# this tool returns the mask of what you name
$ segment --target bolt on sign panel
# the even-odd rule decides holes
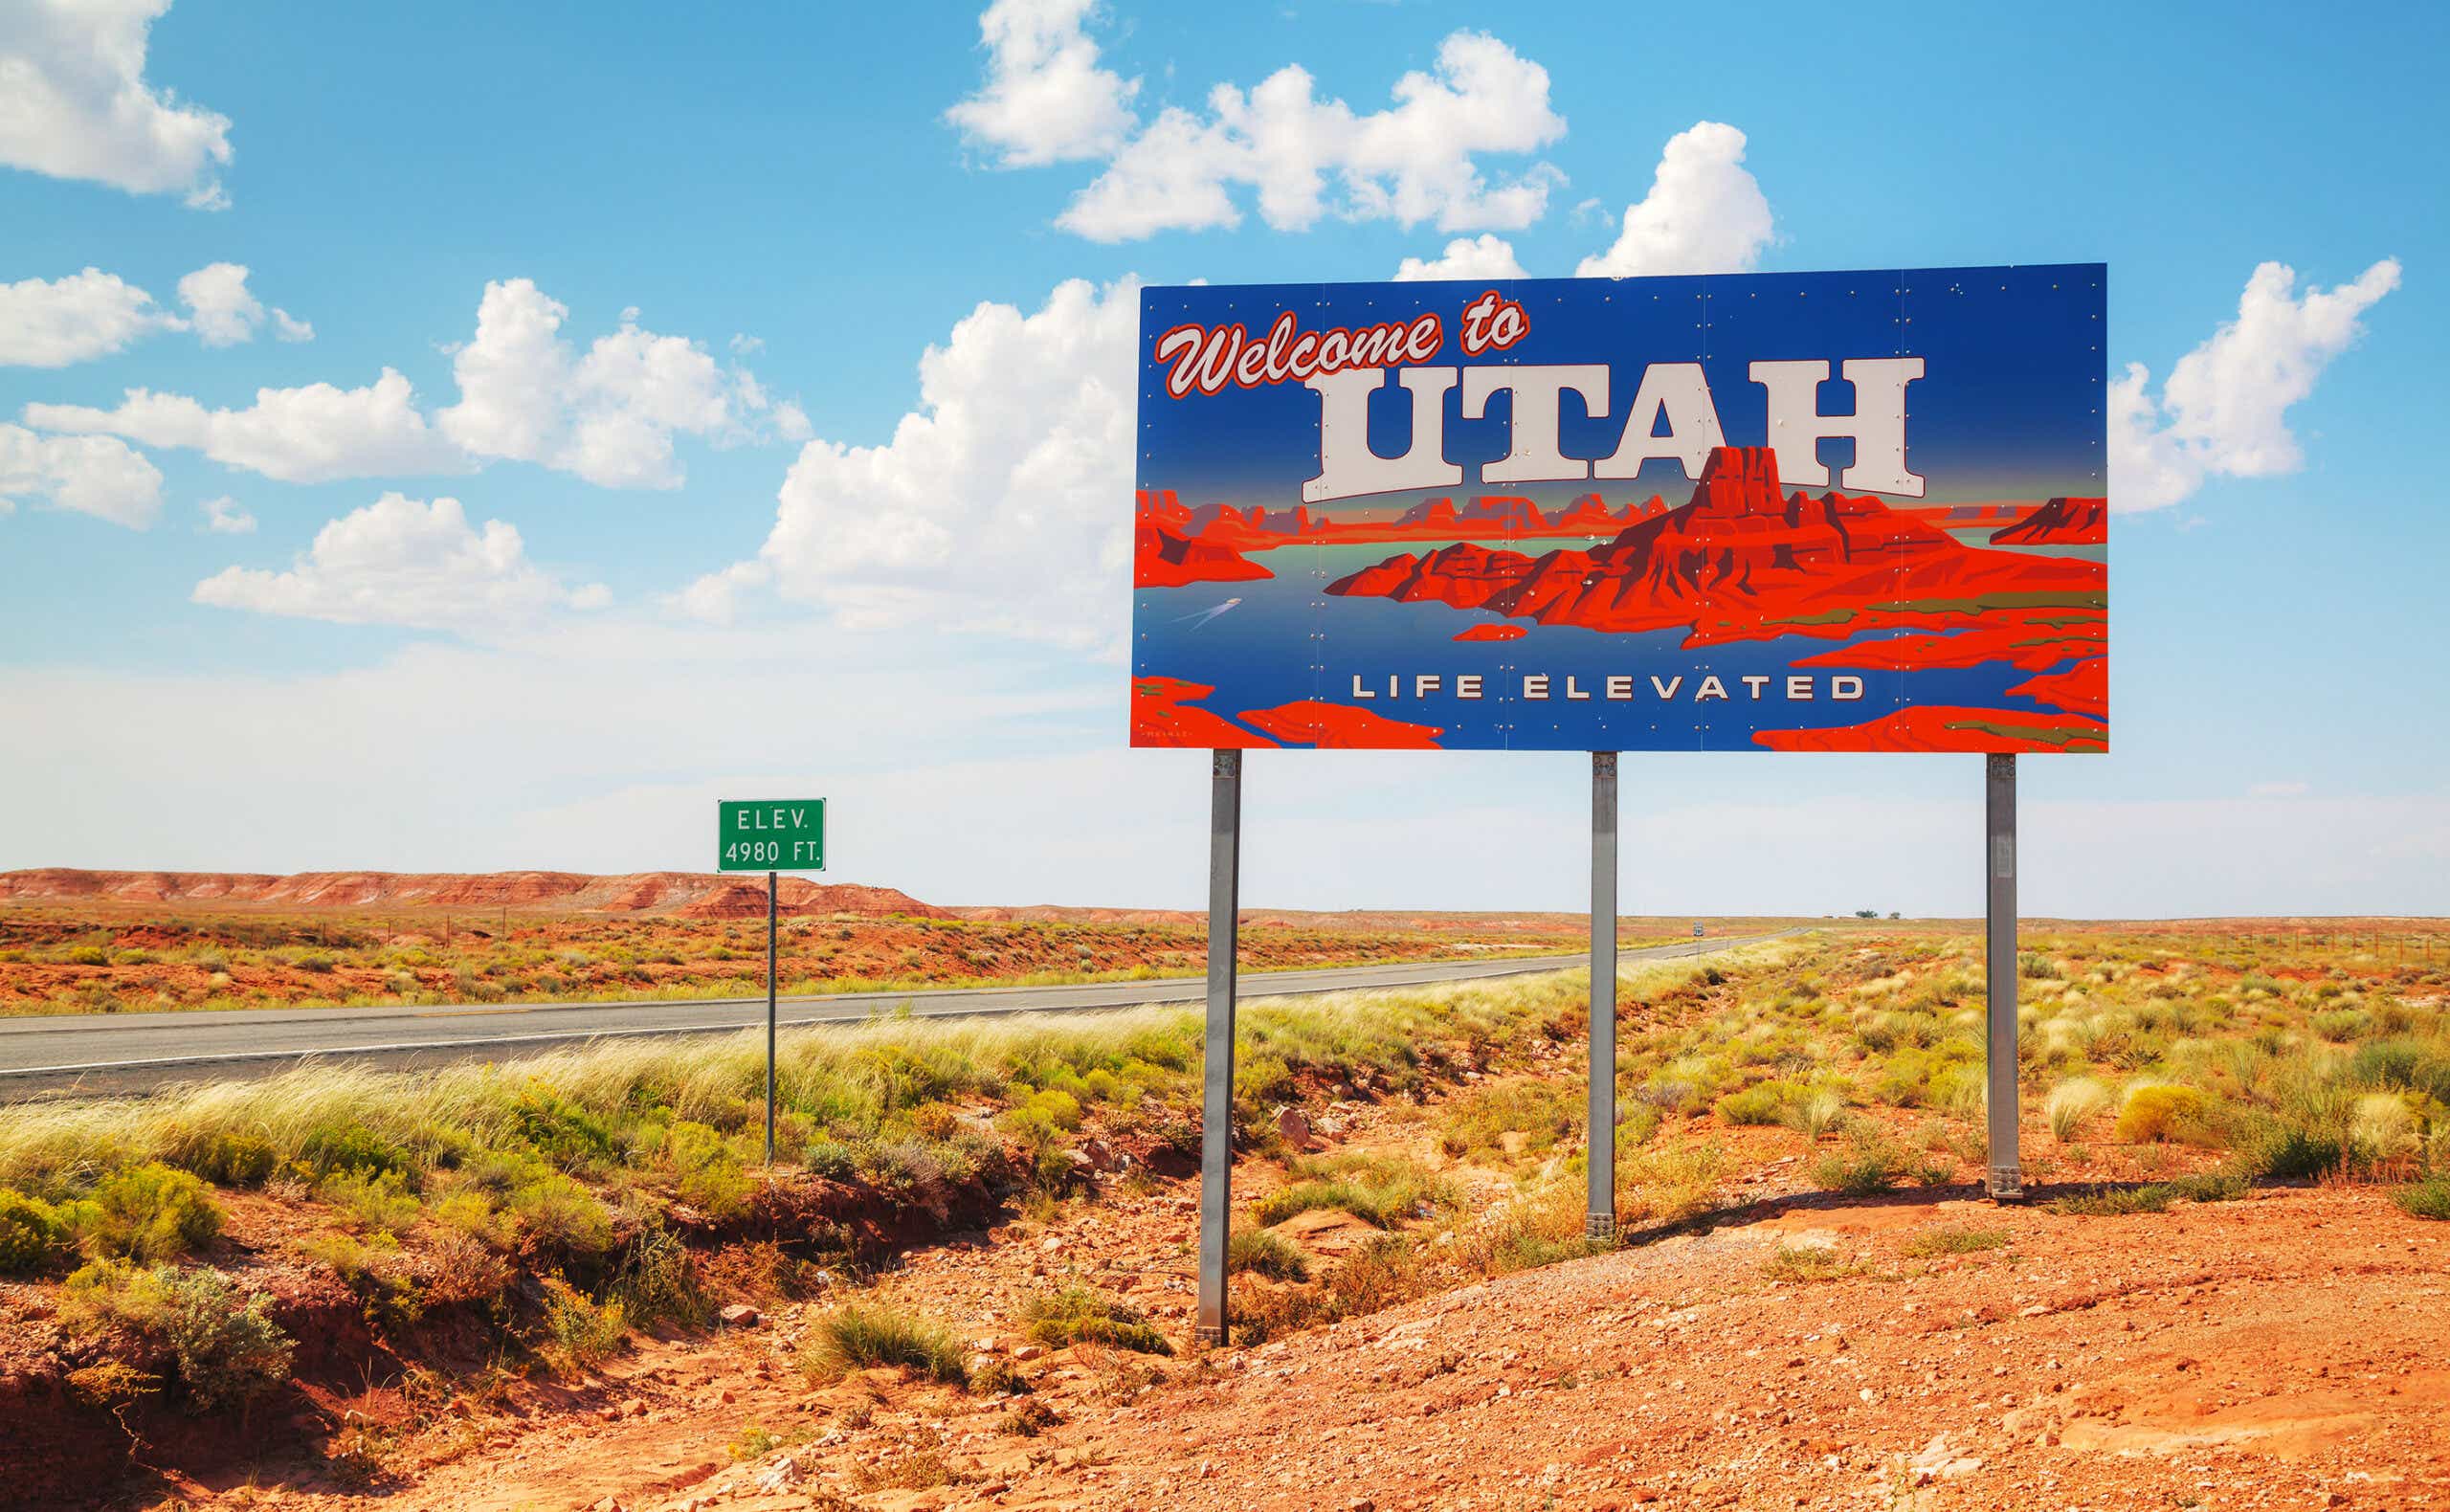
[[[2078,265],[1678,278],[1148,288],[1143,291],[1134,546],[1132,744],[1143,746],[2042,752],[2107,750],[2105,267]]]

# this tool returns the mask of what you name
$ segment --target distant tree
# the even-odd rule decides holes
[[[1901,919],[1901,914],[1897,911],[1891,911],[1887,917],[1893,921]]]
[[[1880,916],[1878,910],[1868,908],[1855,910],[1855,917],[1862,919],[1876,919]]]

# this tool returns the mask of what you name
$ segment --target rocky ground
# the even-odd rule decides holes
[[[952,1322],[972,1349],[1013,1365],[1029,1393],[981,1397],[882,1369],[813,1382],[797,1367],[820,1298],[707,1337],[649,1342],[582,1388],[460,1397],[437,1414],[377,1393],[361,1402],[365,1479],[355,1486],[259,1471],[233,1484],[167,1487],[179,1503],[292,1508],[564,1509],[1328,1508],[2450,1506],[2450,1229],[2410,1218],[2371,1188],[2266,1189],[2242,1201],[2110,1218],[1996,1207],[1956,1188],[1852,1200],[1798,1194],[1764,1198],[1712,1229],[1516,1275],[1250,1348],[1189,1349],[1191,1188],[1167,1186],[923,1252],[883,1284],[887,1296]],[[1065,1279],[1083,1279],[1142,1305],[1178,1343],[1174,1358],[1027,1344],[1013,1317],[1021,1297]],[[1321,1253],[1353,1241],[1344,1216],[1286,1224]]]

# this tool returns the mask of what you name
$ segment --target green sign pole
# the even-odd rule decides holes
[[[776,1139],[778,996],[778,901],[780,869],[822,871],[825,865],[824,838],[825,800],[760,801],[719,800],[718,869],[721,873],[765,871],[768,877],[768,986],[765,1159],[768,1168],[774,1163]]]
[[[777,1010],[778,872],[768,870],[768,1006],[767,1028],[765,1164],[770,1168],[775,1157],[775,1109],[777,1098]]]

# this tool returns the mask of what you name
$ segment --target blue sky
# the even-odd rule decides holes
[[[0,43],[47,91],[0,140],[0,866],[631,870],[702,865],[714,797],[823,790],[835,799],[837,873],[947,901],[1194,902],[1200,894],[1203,762],[1123,748],[1130,280],[1369,279],[1457,253],[1473,271],[1674,273],[2106,260],[2113,373],[2145,365],[2112,550],[2114,755],[2025,761],[2028,906],[2050,913],[2450,912],[2443,521],[2422,448],[2445,404],[2437,67],[2450,22],[2416,6],[2320,26],[2257,8],[2065,6],[2049,15],[1793,7],[1732,38],[1691,9],[1339,4],[1192,8],[1047,1],[977,9],[353,8],[130,5],[8,0]],[[1627,908],[1673,912],[1978,909],[1978,768],[1972,758],[1652,758],[1627,765]],[[1582,896],[1580,758],[1262,753],[1252,758],[1246,897],[1275,905],[1574,906]],[[119,39],[135,74],[89,67],[94,38]]]

